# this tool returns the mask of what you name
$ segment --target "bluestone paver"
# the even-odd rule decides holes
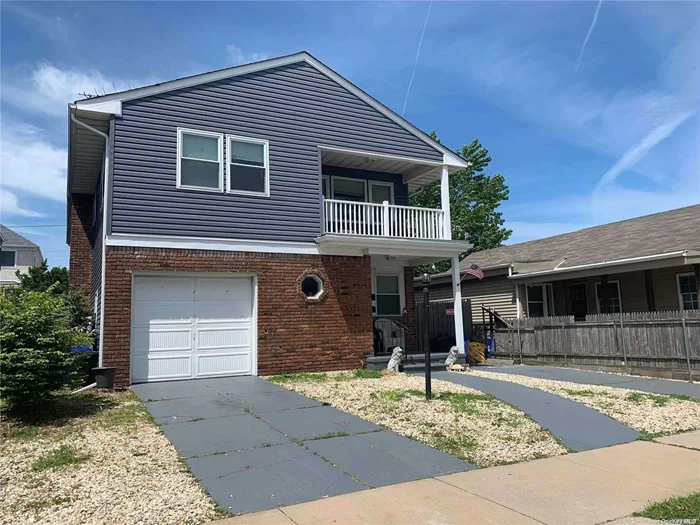
[[[552,380],[613,387],[644,391],[651,393],[684,395],[700,399],[700,384],[680,381],[675,381],[660,379],[653,379],[591,371],[555,367],[523,365],[508,365],[504,366],[493,366],[483,367],[484,371],[499,373],[505,373]]]
[[[345,494],[366,489],[366,487],[316,455],[302,455],[267,466],[237,471],[221,478],[205,479],[201,482],[208,492],[223,508],[236,513],[244,513],[270,509],[278,506],[304,502],[341,494]]]
[[[264,412],[259,414],[260,419],[290,437],[298,439],[311,439],[330,434],[342,433],[351,434],[381,430],[382,427],[329,406],[319,406],[300,410],[289,410],[270,412]]]
[[[433,378],[451,382],[472,388],[492,395],[515,406],[527,414],[540,425],[548,430],[566,446],[575,451],[589,450],[634,441],[640,436],[638,432],[593,409],[571,400],[539,390],[509,382],[473,376],[468,373],[441,372],[433,372]]]
[[[221,452],[259,447],[269,444],[278,444],[290,442],[288,438],[268,425],[249,414],[245,413],[240,415],[207,419],[172,426],[168,425],[163,426],[163,430],[180,454],[186,457],[207,455]]]
[[[372,486],[382,486],[473,469],[474,466],[457,458],[389,431],[383,431],[324,440],[307,441],[304,446]]]
[[[158,424],[177,424],[186,422],[196,419],[206,419],[227,416],[237,415],[245,413],[245,407],[232,399],[224,396],[199,396],[196,397],[166,400],[146,403],[148,409]]]
[[[240,377],[232,378],[231,377],[211,379],[207,380],[207,387],[220,394],[244,394],[266,392],[275,392],[286,391],[285,389],[271,382],[252,376],[244,376]]]
[[[261,393],[257,392],[231,395],[235,401],[245,406],[254,413],[259,414],[266,412],[321,406],[321,403],[291,391],[280,389],[282,390]]]
[[[212,390],[208,386],[207,381],[177,381],[146,383],[132,385],[132,389],[139,397],[144,402],[160,400],[188,398],[187,397],[207,396],[212,394]]]

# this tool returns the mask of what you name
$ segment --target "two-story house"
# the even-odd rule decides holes
[[[13,286],[19,283],[17,272],[24,274],[28,272],[30,268],[39,265],[44,261],[39,246],[7,227],[0,224],[0,286]]]
[[[373,319],[380,316],[401,322],[415,339],[413,265],[458,257],[470,244],[451,240],[448,177],[468,163],[304,51],[296,54],[79,101],[69,105],[68,241],[71,251],[71,283],[94,305],[101,365],[118,367],[117,384],[219,376],[359,368],[373,348]],[[443,188],[441,210],[408,207],[408,193],[439,179]]]

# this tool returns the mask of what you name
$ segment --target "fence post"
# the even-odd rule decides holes
[[[568,367],[567,356],[566,345],[567,341],[566,336],[566,325],[562,323],[562,333],[563,341],[564,359],[564,363],[565,367]]]
[[[681,319],[682,323],[683,336],[687,365],[689,377],[689,382],[693,383],[691,363],[690,359],[689,346],[686,328],[685,317],[685,313],[683,310]]]
[[[628,366],[626,352],[626,345],[624,333],[624,326],[622,317],[622,313],[620,314],[621,328],[620,332],[621,336],[621,343],[623,355],[624,366],[625,374],[628,374]],[[614,321],[613,324],[614,326]]]
[[[382,206],[383,215],[382,228],[382,235],[386,237],[390,236],[389,229],[389,201],[383,201]]]

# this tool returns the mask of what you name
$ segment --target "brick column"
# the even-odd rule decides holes
[[[90,233],[92,222],[93,195],[73,194],[70,200],[70,236],[69,285],[70,289],[81,293],[89,306],[92,284],[92,245],[90,237]]]

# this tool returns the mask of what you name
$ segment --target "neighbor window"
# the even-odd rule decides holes
[[[377,275],[375,278],[376,313],[376,315],[402,315],[401,286],[400,277],[397,275]]]
[[[609,307],[608,313],[621,313],[621,299],[619,285],[619,281],[608,281]],[[602,283],[599,282],[595,284],[596,295],[597,313],[603,313],[603,294]]]
[[[228,192],[269,195],[269,146],[266,140],[237,137],[228,135],[227,155],[228,159],[227,174]]]
[[[553,294],[552,284],[527,285],[527,307],[528,317],[544,317],[554,315]]]
[[[308,274],[301,282],[301,290],[304,295],[309,299],[319,299],[323,291],[323,283],[322,279],[318,276],[314,274]]]
[[[366,202],[366,184],[365,180],[359,179],[352,179],[336,177],[332,177],[333,199],[339,200],[359,202]]]
[[[192,130],[178,129],[177,187],[223,191],[223,135],[215,133]]]
[[[684,274],[682,275],[678,275],[678,282],[680,305],[683,310],[695,310],[700,308],[698,293],[698,284],[695,275],[691,274]]]
[[[0,260],[0,266],[5,267],[14,267],[16,264],[16,252],[9,250],[2,250]]]

